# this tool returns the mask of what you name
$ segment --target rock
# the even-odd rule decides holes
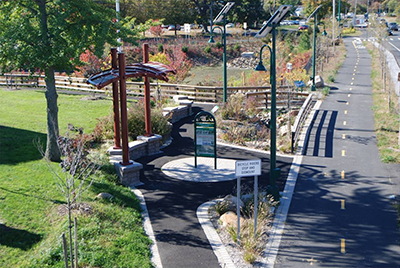
[[[250,69],[254,69],[258,63],[259,60],[257,58],[253,57],[254,58],[249,57],[243,58],[245,57],[238,57],[240,58],[236,58],[231,61],[227,63],[227,67],[230,68]]]
[[[230,226],[235,227],[237,227],[237,217],[236,213],[232,212],[233,211],[229,211],[225,213],[220,217],[220,221],[221,221],[223,226],[226,227]],[[243,222],[244,220],[241,216],[240,218],[240,224],[243,225]]]
[[[254,52],[244,52],[240,55],[244,58],[255,58],[255,56]]]
[[[288,134],[288,126],[286,125],[279,128],[279,133],[280,137],[284,137],[285,136]]]
[[[113,198],[113,194],[112,196],[111,194],[102,192],[103,193],[99,193],[96,197],[96,198],[105,199],[111,199]]]
[[[319,75],[318,74],[315,78],[315,84],[316,88],[319,88],[324,87],[324,83],[323,78]]]
[[[232,211],[236,211],[237,201],[238,200],[237,197],[231,195],[227,195],[221,202],[225,207],[226,205],[227,210]],[[242,207],[244,205],[242,201],[240,199],[239,206]]]

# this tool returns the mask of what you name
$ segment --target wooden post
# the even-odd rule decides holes
[[[118,83],[117,81],[112,83],[113,101],[113,106],[114,126],[114,149],[121,149],[121,145],[120,143],[121,137],[119,110],[119,100],[118,87]],[[117,65],[117,60],[118,62],[117,55],[117,49],[112,47],[111,52],[112,69],[116,70],[118,66]]]
[[[65,233],[62,233],[61,238],[62,236],[63,252],[64,254],[65,268],[69,268],[68,261],[67,243],[66,240]]]
[[[150,95],[150,86],[149,79],[146,75],[144,78],[145,98],[145,124],[146,136],[152,136],[151,127],[151,114]],[[143,45],[143,62],[145,63],[149,62],[149,46],[146,42]]]
[[[78,218],[74,217],[74,245],[75,243],[74,248],[75,257],[74,255],[75,261],[75,267],[78,268],[78,252],[77,235],[77,219]]]
[[[119,53],[118,56],[119,60],[120,94],[121,116],[122,139],[122,153],[123,159],[121,163],[121,165],[125,166],[130,164],[129,157],[128,134],[127,112],[127,108],[126,85],[125,62],[125,54],[123,53]]]

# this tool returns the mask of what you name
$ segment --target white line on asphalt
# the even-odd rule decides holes
[[[298,152],[302,152],[302,145],[304,145],[304,137],[302,134],[299,144],[295,157],[292,163],[281,200],[281,203],[278,208],[276,214],[267,244],[264,252],[267,257],[267,267],[274,267],[280,244],[284,230],[288,212],[293,195],[299,173],[302,160],[302,155]],[[309,116],[306,125],[310,123],[316,110],[318,110],[322,102],[318,101]]]
[[[400,52],[400,49],[390,42],[387,42],[392,46],[396,49],[396,50]]]

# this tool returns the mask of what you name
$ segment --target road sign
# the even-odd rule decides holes
[[[255,159],[253,160],[246,160],[236,161],[235,164],[235,173],[236,177],[240,177],[255,176],[261,175],[261,160],[259,159]]]
[[[185,23],[184,26],[184,32],[186,33],[190,33],[191,28],[190,25],[191,24]]]
[[[262,28],[256,35],[255,37],[264,37],[269,33],[270,33],[273,27],[272,28],[272,24],[279,25],[280,22],[286,15],[290,10],[292,6],[290,5],[282,5],[272,16]]]

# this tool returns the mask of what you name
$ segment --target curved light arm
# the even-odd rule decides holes
[[[262,56],[262,52],[265,47],[269,47],[268,48],[270,52],[270,62],[272,62],[272,50],[270,46],[266,44],[265,44],[261,47],[260,52],[260,59],[258,64],[255,69],[257,71],[266,71],[266,69],[264,65],[263,66]],[[271,67],[272,69],[272,66]]]
[[[211,29],[211,36],[209,41],[207,42],[211,43],[215,43],[214,38],[213,40],[213,35],[214,29],[219,29],[221,32],[221,39],[222,43],[224,43],[223,39],[224,35],[224,31],[220,26],[216,26],[212,28]]]

